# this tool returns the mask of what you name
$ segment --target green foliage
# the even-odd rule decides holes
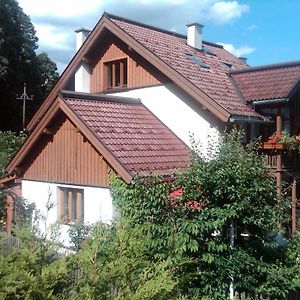
[[[27,91],[29,95],[34,95],[34,101],[27,104],[27,120],[30,118],[35,110],[41,103],[47,95],[52,86],[58,78],[55,64],[50,60],[46,54],[36,55],[37,43],[38,40],[36,36],[35,30],[29,18],[19,6],[17,0],[0,0],[0,87],[1,93],[0,110],[2,114],[0,122],[0,130],[12,130],[17,131],[21,129],[22,123],[22,101],[16,100],[16,95],[20,96],[23,91],[23,84],[27,82]]]
[[[143,234],[139,227],[132,228],[126,225],[115,225],[111,226],[99,224],[93,228],[93,232],[86,241],[85,246],[74,256],[69,258],[71,265],[76,269],[81,271],[77,279],[74,299],[170,299],[177,281],[171,276],[172,268],[164,261],[159,261],[155,262],[148,256],[147,239]]]
[[[252,299],[258,299],[263,295],[268,295],[272,299],[284,299],[291,288],[299,286],[300,279],[298,263],[300,259],[299,237],[284,241],[285,234],[284,229],[289,199],[278,199],[276,195],[274,179],[269,173],[263,161],[255,152],[255,147],[244,148],[241,144],[241,134],[235,131],[222,140],[212,160],[201,159],[198,152],[193,154],[194,160],[186,172],[176,176],[176,180],[167,181],[160,177],[138,178],[129,186],[115,176],[111,177],[113,199],[119,211],[120,218],[116,224],[98,224],[88,229],[81,225],[72,227],[73,240],[77,252],[64,257],[58,255],[58,247],[33,230],[24,235],[18,235],[22,245],[20,249],[0,258],[0,299],[140,299],[223,300],[228,299],[229,286],[232,282],[237,293],[245,292]],[[236,225],[234,235],[228,236],[230,224]],[[246,241],[241,235],[246,230],[251,234]],[[282,226],[278,230],[278,221]],[[234,237],[234,246],[230,243]]]
[[[18,134],[10,131],[2,132],[0,130],[0,178],[1,178],[6,175],[5,168],[9,161],[15,153],[27,136],[23,133]]]
[[[67,268],[66,258],[58,255],[58,248],[40,236],[33,230],[24,230],[17,234],[21,244],[20,248],[12,248],[9,254],[0,256],[0,299],[45,299],[49,300],[56,299],[67,299],[72,285],[72,280]]]
[[[69,225],[70,227],[68,231],[68,232],[70,239],[71,247],[76,251],[81,250],[84,245],[85,242],[92,229],[92,227],[93,226],[82,223],[77,223],[79,224],[75,224]]]
[[[137,177],[133,185],[128,186],[116,177],[112,178],[112,193],[122,219],[130,222],[134,228],[137,224],[144,235],[149,237],[148,248],[154,260],[166,259],[176,270],[175,274],[179,279],[177,287],[182,295],[201,297],[207,295],[215,299],[227,299],[229,286],[233,279],[235,290],[240,293],[245,292],[254,298],[263,293],[269,295],[275,299],[283,299],[291,285],[293,269],[286,248],[278,245],[275,237],[285,232],[279,232],[278,223],[285,224],[288,220],[289,199],[277,199],[275,189],[275,183],[264,162],[255,152],[252,147],[245,149],[242,145],[242,135],[238,131],[234,131],[222,140],[214,159],[209,160],[200,158],[198,153],[194,154],[194,160],[187,172],[178,176],[175,181],[167,182],[155,177],[145,180]],[[228,231],[231,222],[235,225],[234,248],[230,247]],[[177,188],[182,188],[182,196],[173,198],[168,195]],[[240,236],[245,229],[251,234],[247,241]]]

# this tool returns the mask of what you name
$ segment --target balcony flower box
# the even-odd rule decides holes
[[[292,136],[288,133],[286,131],[282,131],[284,132],[274,134],[270,136],[267,142],[263,142],[261,146],[262,149],[267,150],[281,150],[298,151],[300,154],[300,136]]]
[[[281,150],[288,149],[288,145],[286,143],[278,142],[262,142],[261,147],[264,150]]]

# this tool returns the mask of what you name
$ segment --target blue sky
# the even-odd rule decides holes
[[[92,29],[104,11],[162,28],[179,32],[185,34],[185,23],[198,22],[204,24],[204,39],[216,43],[221,43],[229,50],[238,56],[244,56],[248,58],[248,62],[251,66],[276,63],[287,61],[300,60],[300,0],[294,0],[166,0],[91,0],[87,1],[77,0],[19,0],[19,4],[30,17],[36,29],[39,40],[39,51],[45,51],[57,63],[60,72],[62,71],[75,53],[75,35],[74,30],[81,27]]]
[[[214,24],[207,24],[206,29],[208,37],[212,40],[216,41],[221,40],[224,42],[230,43],[238,47],[242,45],[247,45],[255,50],[246,56],[250,57],[248,61],[250,65],[257,65],[274,63],[293,60],[300,60],[300,0],[253,0],[251,1],[240,1],[240,3],[249,5],[249,11],[245,13],[239,18],[230,23],[224,24],[221,29]]]

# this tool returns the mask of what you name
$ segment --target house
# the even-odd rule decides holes
[[[109,14],[105,12],[92,31],[82,29],[76,30],[78,51],[47,98],[27,126],[31,134],[8,165],[7,170],[10,175],[5,181],[7,186],[18,185],[23,196],[43,205],[49,193],[58,206],[51,219],[62,219],[68,213],[68,220],[75,220],[79,217],[91,222],[99,218],[106,220],[112,218],[113,210],[109,194],[108,173],[112,169],[129,184],[135,173],[146,177],[151,170],[166,176],[187,164],[188,151],[184,143],[189,144],[191,134],[201,140],[205,149],[208,134],[214,138],[226,129],[236,125],[245,130],[248,141],[261,134],[266,141],[273,132],[281,133],[284,128],[292,134],[298,133],[300,128],[299,104],[300,100],[300,61],[250,68],[243,58],[237,58],[225,50],[222,46],[203,40],[202,25],[195,23],[187,25],[187,36],[168,31]],[[278,188],[283,177],[288,177],[293,183],[293,198],[295,203],[299,193],[297,182],[299,167],[288,164],[283,150],[263,148],[276,175]],[[296,205],[292,211],[293,218],[292,229],[296,228]],[[131,98],[141,99],[136,101]]]

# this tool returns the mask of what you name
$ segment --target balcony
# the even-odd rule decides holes
[[[281,159],[281,166],[282,170],[299,171],[300,171],[300,154],[298,150],[294,149],[290,149],[290,146],[285,143],[279,142],[263,142],[261,145],[261,153],[266,156],[267,163],[268,167],[272,169],[276,169],[278,167],[277,164],[278,159]]]

